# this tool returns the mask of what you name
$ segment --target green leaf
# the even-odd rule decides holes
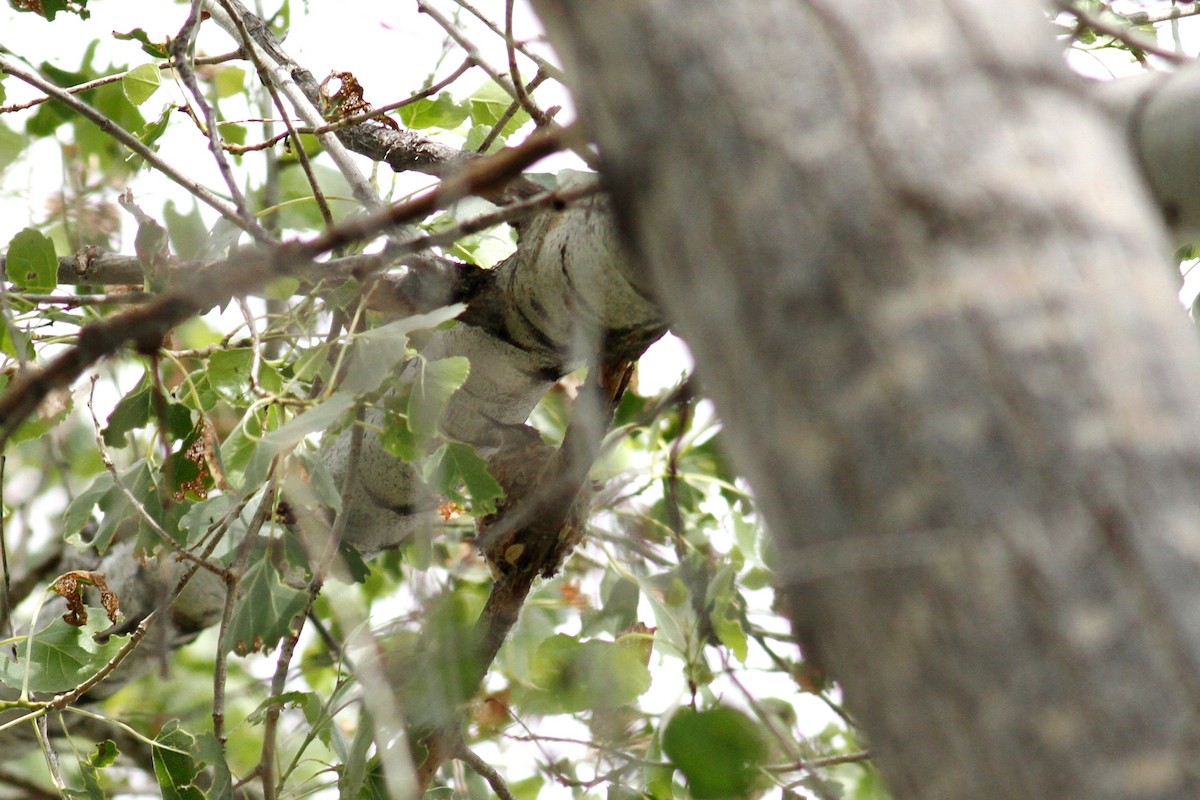
[[[158,149],[155,144],[166,131],[175,109],[169,105],[163,109],[158,118],[145,124],[141,130],[136,132],[137,138],[144,144],[154,150]]]
[[[14,131],[6,125],[0,123],[0,174],[8,166],[16,160],[29,142],[28,138]],[[0,85],[0,104],[4,103],[2,85]]]
[[[538,690],[521,695],[519,701],[524,709],[538,713],[575,713],[587,710],[615,708],[633,701],[650,687],[651,677],[643,658],[643,651],[629,645],[599,640],[580,641],[564,634],[556,634],[546,639],[538,648],[534,656],[531,678]]]
[[[87,761],[88,765],[97,768],[104,768],[113,764],[119,754],[118,748],[112,740],[108,739],[97,743],[96,748],[89,756]]]
[[[90,12],[86,10],[87,0],[41,0],[40,7],[36,6],[25,7],[15,6],[19,10],[28,10],[39,11],[48,21],[53,21],[57,13],[63,12],[76,14],[82,19],[90,18]]]
[[[155,64],[149,63],[140,65],[126,73],[122,79],[122,87],[126,96],[133,105],[140,105],[147,101],[161,86],[160,71]]]
[[[685,707],[674,713],[663,734],[662,747],[665,754],[685,776],[692,796],[698,800],[710,800],[745,796],[752,790],[759,776],[758,768],[768,756],[761,726],[737,710],[725,706],[700,712]]]
[[[33,228],[24,228],[9,241],[5,265],[5,271],[10,281],[27,291],[38,292],[48,292],[56,287],[58,262],[53,245],[48,238]]]
[[[222,398],[235,407],[244,407],[250,404],[250,380],[253,358],[253,352],[248,348],[218,350],[209,357],[207,375],[210,385]]]
[[[90,545],[103,554],[120,530],[125,530],[131,524],[135,530],[141,523],[141,517],[120,486],[113,485],[99,503],[105,515]],[[157,483],[148,463],[141,459],[121,474],[121,481],[129,491],[157,521],[161,522],[163,507],[157,496]]]
[[[459,303],[446,306],[424,314],[413,315],[367,331],[356,337],[354,351],[344,380],[340,387],[342,391],[354,394],[372,393],[387,380],[394,377],[394,370],[407,356],[408,334],[414,331],[434,328],[456,318],[466,308],[465,304]]]
[[[29,338],[25,331],[13,325],[3,324],[0,328],[0,352],[19,360],[27,360],[33,358],[33,353]]]
[[[186,260],[198,257],[206,242],[208,233],[195,200],[191,212],[183,213],[178,211],[173,200],[167,200],[163,210],[163,218],[167,228],[172,249],[181,258]]]
[[[202,790],[193,784],[201,769],[191,754],[197,750],[196,737],[180,728],[177,720],[171,720],[161,730],[154,741],[161,746],[153,747],[152,756],[155,776],[157,780],[164,800],[204,800],[205,796]]]
[[[107,471],[97,476],[91,485],[72,500],[64,511],[62,521],[62,529],[68,542],[81,547],[86,545],[80,538],[80,534],[91,519],[93,510],[97,503],[112,490],[114,485],[112,475]]]
[[[55,410],[50,403],[18,427],[7,443],[11,445],[41,437],[65,419],[73,407],[73,399],[67,395],[65,399]]]
[[[93,636],[111,626],[104,609],[88,607],[88,622],[79,627],[70,625],[62,619],[57,619],[34,636],[31,651],[28,640],[18,647],[19,661],[14,661],[6,657],[0,658],[0,681],[12,689],[20,689],[25,683],[25,674],[28,669],[28,687],[30,691],[55,693],[67,691],[74,688],[93,675],[116,655],[128,637],[110,636],[104,644],[97,643]]]
[[[409,396],[408,411],[408,428],[419,439],[429,439],[437,434],[437,425],[451,396],[464,384],[469,374],[470,366],[468,358],[457,356],[433,361],[421,361],[418,374]]]
[[[496,512],[496,502],[504,496],[503,489],[487,470],[486,463],[470,445],[458,442],[447,442],[434,453],[424,467],[423,476],[426,482],[454,500],[459,496],[458,485],[464,485],[470,498],[474,514],[487,514]]]
[[[197,739],[197,752],[206,763],[211,766],[211,773],[210,784],[208,788],[208,798],[224,798],[233,797],[232,775],[225,758],[224,749],[217,741],[214,735],[210,732],[199,735]]]
[[[131,431],[145,426],[150,421],[152,400],[151,396],[152,390],[148,383],[142,381],[119,401],[107,418],[105,427],[102,433],[103,442],[110,447],[123,447],[127,444],[126,435]]]
[[[218,70],[212,79],[218,98],[224,99],[241,93],[245,90],[246,82],[246,71],[238,67],[226,66]]]
[[[468,116],[470,112],[466,104],[458,104],[448,92],[441,92],[436,99],[424,98],[406,106],[401,107],[398,111],[401,121],[410,129],[438,128],[446,130],[452,130],[458,127]]]
[[[283,584],[274,565],[264,558],[259,560],[248,569],[242,579],[240,596],[235,606],[227,637],[228,649],[242,655],[254,652],[271,650],[289,631],[292,620],[306,606],[307,592]]]
[[[259,451],[269,451],[272,456],[297,445],[308,435],[324,431],[341,423],[346,414],[355,404],[354,398],[346,394],[339,392],[334,394],[326,401],[306,411],[262,438]]]
[[[141,43],[143,51],[156,58],[164,59],[170,56],[167,41],[159,42],[152,41],[144,30],[139,27],[125,33],[114,31],[112,35],[116,40],[135,41]]]
[[[507,91],[494,81],[488,80],[468,98],[471,118],[476,125],[493,126],[498,122],[514,101]],[[516,127],[530,119],[527,112],[518,112],[513,121],[522,113],[526,116]]]
[[[711,609],[710,620],[714,631],[718,638],[734,655],[741,662],[745,663],[748,653],[748,639],[741,621],[741,610],[745,603],[738,593],[734,580],[736,571],[731,564],[725,564],[718,571],[708,586],[706,599]]]

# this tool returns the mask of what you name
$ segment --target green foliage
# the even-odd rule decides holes
[[[177,720],[171,720],[156,737],[153,752],[154,773],[164,800],[205,800],[205,793],[194,783],[200,773],[199,767],[192,755],[196,749],[196,738],[179,727]]]
[[[641,694],[650,688],[651,677],[642,652],[628,644],[594,640],[582,641],[561,633],[543,640],[534,655],[531,676],[535,689],[520,694],[516,702],[524,709],[534,713],[570,713],[611,708],[634,702]]]
[[[486,463],[471,445],[451,441],[445,443],[430,456],[424,467],[423,476],[427,483],[442,494],[459,503],[469,503],[476,514],[488,514],[496,511],[496,502],[504,496],[503,488],[488,471]]]
[[[74,626],[58,618],[34,635],[31,642],[27,638],[17,647],[18,657],[15,661],[7,658],[0,660],[0,682],[13,689],[27,688],[35,692],[62,692],[70,690],[92,676],[114,657],[128,637],[112,636],[99,643],[94,637],[110,626],[104,610],[99,608],[89,608],[87,622],[81,626]]]
[[[760,779],[759,770],[767,755],[762,727],[737,710],[725,706],[703,711],[684,708],[675,713],[663,732],[662,751],[686,777],[691,795],[698,800],[712,800],[746,796]]]
[[[30,291],[45,292],[52,290],[57,284],[57,258],[52,243],[41,233],[31,228],[25,228],[14,236],[8,243],[5,271],[8,279],[18,286]]]
[[[122,79],[122,87],[128,100],[135,106],[143,105],[161,86],[158,67],[154,64],[143,64],[129,71]]]
[[[403,766],[424,756],[423,734],[450,725],[498,770],[518,800],[572,793],[623,800],[761,796],[785,783],[800,797],[804,775],[762,770],[768,758],[762,721],[718,704],[762,674],[837,701],[835,685],[807,665],[778,617],[760,524],[700,400],[679,401],[665,388],[626,391],[584,490],[592,508],[578,532],[584,540],[554,578],[534,583],[502,645],[483,637],[494,577],[478,551],[477,520],[501,510],[515,471],[536,474],[571,426],[584,369],[561,380],[541,401],[524,429],[496,431],[529,444],[529,461],[494,462],[495,442],[457,442],[442,430],[462,391],[504,393],[487,365],[428,345],[441,331],[498,310],[458,303],[416,314],[382,305],[365,259],[350,272],[316,263],[176,326],[154,347],[124,350],[52,394],[4,444],[4,533],[18,571],[40,569],[43,543],[65,541],[70,559],[121,558],[121,569],[161,578],[148,599],[131,590],[120,601],[166,609],[103,687],[65,713],[72,738],[47,743],[66,766],[66,796],[97,798],[142,792],[152,776],[165,798],[229,797],[243,781],[257,794],[270,726],[276,797],[392,797],[408,792]],[[99,110],[112,124],[99,127],[60,102],[41,103],[0,120],[0,171],[6,176],[54,174],[53,187],[4,185],[22,203],[2,233],[11,287],[0,306],[0,392],[9,390],[29,367],[51,363],[79,343],[88,322],[116,319],[119,335],[151,307],[129,286],[72,274],[59,285],[57,255],[150,254],[165,267],[148,288],[166,290],[252,245],[250,236],[195,195],[175,187],[109,134],[115,125],[162,152],[226,204],[234,193],[216,170],[198,101],[162,66],[189,5],[162,25],[142,6],[72,46],[4,41],[45,77]],[[323,446],[353,426],[374,437],[422,483],[421,513],[437,508],[446,521],[417,530],[395,549],[368,559],[325,538],[342,508],[344,479],[322,461]],[[225,153],[233,182],[246,197],[246,211],[282,240],[310,239],[326,229],[316,195],[325,197],[337,223],[365,214],[342,172],[312,134],[301,135],[313,181],[290,142]],[[468,77],[397,109],[403,127],[467,150],[497,149],[529,127],[530,117],[498,83]],[[129,637],[93,638],[109,622],[95,609],[82,629],[57,619],[0,661],[0,683],[41,696],[71,690],[103,668]],[[283,129],[252,61],[196,64],[195,74],[225,143],[257,144]],[[490,271],[519,246],[522,221],[463,234],[462,227],[502,208],[492,197],[466,197],[388,233],[393,248],[417,230],[444,238],[438,255]],[[811,730],[831,726],[815,757],[858,748],[841,719],[805,720],[794,697],[779,709],[760,696],[756,705],[807,759]],[[367,86],[378,105],[406,99],[399,86],[432,85],[449,61]],[[127,187],[167,236],[142,249],[116,197]],[[482,777],[443,768],[427,797],[492,797]],[[827,772],[851,796],[882,797],[878,775],[853,763]],[[380,168],[370,177],[390,201],[430,185]],[[436,278],[439,268],[385,257],[388,279]],[[267,8],[276,33],[326,0]],[[213,603],[195,629],[174,630],[193,591]],[[85,2],[43,2],[54,32],[66,31],[61,12],[85,12]],[[166,602],[195,557],[209,562],[172,603]],[[331,258],[379,251],[383,238],[330,253]],[[569,172],[530,177],[550,188],[579,181]],[[86,735],[69,726],[74,711],[97,715]],[[11,78],[0,83],[0,103],[13,102],[18,90]],[[117,726],[143,746],[115,748]],[[15,757],[8,769],[45,782]],[[299,632],[293,660],[279,644]],[[17,604],[16,628],[31,621]],[[537,71],[520,56],[526,82]],[[226,578],[237,590],[226,609]]]
[[[252,652],[269,651],[291,630],[293,620],[306,604],[307,593],[303,590],[286,585],[278,571],[268,559],[257,560],[248,570],[241,580],[241,590],[227,636],[228,648],[242,656]]]
[[[449,92],[442,92],[434,99],[424,98],[398,110],[400,118],[406,127],[416,130],[432,129],[454,130],[471,115],[471,108],[466,104],[455,102]]]

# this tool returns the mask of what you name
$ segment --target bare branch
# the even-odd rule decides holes
[[[104,132],[141,157],[150,165],[178,184],[260,242],[269,241],[260,228],[248,229],[238,210],[200,184],[188,178],[165,161],[128,131],[118,125],[92,106],[38,75],[15,65],[11,59],[0,54],[0,71],[10,74],[42,91],[92,122]]]

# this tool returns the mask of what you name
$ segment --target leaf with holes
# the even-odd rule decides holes
[[[196,737],[180,728],[176,720],[171,720],[162,729],[156,738],[152,753],[154,772],[164,800],[204,800],[206,794],[193,783],[201,769],[191,754],[196,751]]]
[[[32,228],[25,228],[17,233],[10,241],[5,262],[5,271],[9,280],[16,285],[30,292],[48,292],[57,286],[57,259],[53,245],[46,236]]]

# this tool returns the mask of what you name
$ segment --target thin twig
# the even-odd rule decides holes
[[[500,800],[517,800],[501,774],[481,757],[464,744],[460,749],[458,755],[459,759],[487,781]]]
[[[176,37],[172,40],[171,49],[177,72],[204,118],[204,133],[209,143],[209,147],[232,199],[244,223],[243,227],[252,233],[257,230],[256,240],[265,241],[273,239],[260,225],[258,221],[250,211],[221,144],[218,120],[214,108],[207,102],[196,78],[192,63],[194,43],[201,19],[201,0],[192,0],[187,17]]]
[[[130,71],[123,71],[87,82],[63,88],[70,94],[79,94],[101,86],[121,81]],[[50,101],[56,98],[46,95],[28,101],[10,105],[0,106],[0,114],[15,112],[32,108]],[[235,51],[223,55],[208,57],[198,57],[193,61],[197,65],[213,65],[240,58],[240,52]],[[157,65],[160,72],[171,69],[176,65],[172,59]]]
[[[260,81],[267,90],[273,103],[280,113],[282,122],[286,129],[310,187],[324,223],[328,227],[333,224],[333,217],[323,191],[313,169],[310,158],[272,79],[272,75],[254,43],[244,20],[228,0],[219,0],[232,20],[242,41],[243,48],[256,68]],[[202,0],[195,0],[198,4]]]
[[[1200,2],[1178,2],[1167,8],[1156,12],[1146,11],[1140,11],[1122,15],[1130,24],[1135,26],[1152,25],[1193,16],[1200,15]]]
[[[330,133],[381,117],[389,112],[411,104],[431,96],[450,85],[476,64],[471,57],[467,57],[461,65],[448,77],[424,90],[416,93],[403,100],[345,117],[315,128],[305,126],[295,128],[295,133],[315,135]],[[292,135],[288,132],[270,136],[262,142],[250,145],[238,145],[227,143],[223,146],[230,152],[238,154],[269,148]]]
[[[305,242],[290,243],[263,251],[236,251],[219,267],[196,271],[171,290],[158,296],[154,301],[85,325],[80,331],[78,344],[38,367],[29,369],[15,377],[0,399],[0,446],[5,442],[51,391],[71,385],[90,365],[132,343],[145,351],[156,350],[167,332],[178,323],[230,297],[254,291],[272,279],[301,272],[310,267],[314,259],[336,247],[367,239],[395,225],[418,219],[461,198],[501,186],[525,168],[560,148],[568,130],[536,133],[520,145],[477,160],[426,193],[359,219],[352,219]]]
[[[23,294],[10,293],[10,298],[35,304],[58,305],[68,309],[77,307],[109,305],[129,305],[146,302],[154,297],[154,293],[138,291],[133,292],[86,295]]]
[[[479,145],[476,150],[481,153],[486,153],[494,142],[516,114],[522,107],[521,101],[514,100],[499,117],[488,134]],[[527,87],[522,87],[522,91],[532,91],[547,79],[545,73],[539,71]],[[547,113],[542,113],[546,125],[551,122],[551,115]],[[545,127],[544,124],[539,123],[539,127]]]
[[[459,46],[462,50],[480,66],[489,76],[498,85],[515,100],[519,97],[518,93],[512,82],[503,74],[487,63],[483,58],[477,46],[463,34],[461,30],[438,10],[423,0],[418,0],[417,7],[418,12],[426,14],[438,24]]]
[[[290,663],[303,626],[322,587],[329,567],[335,557],[345,530],[351,505],[352,493],[362,451],[363,427],[355,423],[352,428],[346,471],[341,490],[341,510],[331,524],[323,552],[314,559],[304,609],[294,617],[299,622],[291,630],[282,643],[271,685],[271,697],[277,697],[283,693]],[[275,782],[275,756],[277,729],[281,708],[280,704],[274,703],[267,708],[263,727],[263,742],[258,768],[265,800],[275,800],[277,789]],[[361,407],[355,417],[356,421],[361,420],[362,412]]]
[[[50,708],[61,711],[76,700],[101,682],[120,666],[120,665],[144,638],[150,626],[157,617],[158,613],[157,609],[148,614],[136,627],[128,640],[111,659],[91,676],[71,690],[54,696],[46,705]]]
[[[514,42],[514,47],[537,65],[539,69],[560,83],[565,83],[565,77],[559,68],[528,48],[522,43]],[[465,0],[454,0],[456,4],[476,17],[494,33],[503,38],[505,33],[494,22],[484,15],[473,5]]]
[[[1174,64],[1188,64],[1195,59],[1166,48],[1161,47],[1155,42],[1130,29],[1111,24],[1076,6],[1072,0],[1054,0],[1054,4],[1061,10],[1075,16],[1080,23],[1102,34],[1122,42],[1135,50],[1140,51],[1156,56]]]
[[[4,498],[6,455],[0,453],[0,564],[3,570],[3,617],[5,624],[7,636],[15,639],[16,635],[12,620],[12,604],[11,577],[7,546],[7,535],[6,517],[3,512],[4,506]],[[14,642],[13,649],[13,657],[16,658],[16,646]]]
[[[505,31],[504,35],[511,79],[516,93],[518,102],[529,114],[539,128],[550,124],[551,120],[533,101],[521,78],[517,61],[516,41],[513,32],[513,16],[514,0],[506,0],[505,7]],[[545,73],[539,70],[535,82],[540,78],[544,78]]]
[[[315,97],[310,97],[297,81],[301,75],[311,82],[313,77],[287,55],[261,19],[235,0],[204,0],[204,4],[215,22],[236,40],[244,40],[246,51],[252,51],[272,76],[270,83],[280,89],[287,97],[296,113],[311,127],[319,127],[325,123]],[[367,208],[373,211],[382,208],[385,204],[366,177],[358,168],[341,142],[333,134],[322,134],[318,138],[350,186],[356,198]],[[243,29],[249,39],[242,39]]]
[[[150,165],[249,234],[258,241],[266,242],[260,227],[247,228],[238,210],[200,184],[188,178],[161,158],[158,154],[102,112],[63,89],[36,74],[18,67],[9,59],[0,54],[0,72],[6,72],[44,92],[93,123],[103,132],[134,152]]]

